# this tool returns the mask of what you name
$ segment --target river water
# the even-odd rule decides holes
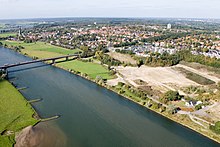
[[[50,117],[56,115],[61,115],[59,119],[47,122],[47,125],[57,129],[52,132],[54,140],[63,143],[56,146],[61,146],[72,147],[76,146],[83,147],[110,147],[119,146],[128,147],[130,146],[161,147],[215,147],[220,146],[219,144],[195,132],[159,115],[128,100],[108,90],[80,77],[69,73],[65,71],[43,63],[36,63],[34,64],[17,67],[9,69],[9,78],[17,87],[29,87],[21,92],[28,100],[42,98],[43,100],[37,103],[34,103],[33,106],[38,113],[43,118]],[[0,65],[3,65],[7,63],[13,63],[31,60],[31,59],[5,48],[0,48]],[[50,134],[50,131],[44,131],[46,132]]]

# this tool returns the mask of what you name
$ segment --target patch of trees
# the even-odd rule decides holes
[[[121,82],[119,82],[116,88],[119,94],[122,94],[130,98],[134,99],[134,100],[139,102],[140,100],[138,99],[146,100],[147,98],[147,94],[145,92],[138,89],[134,88],[131,86]]]
[[[95,55],[95,52],[91,50],[90,50],[88,46],[80,46],[80,49],[84,52],[80,55],[84,58],[90,57]]]
[[[138,45],[138,41],[134,41],[132,42],[123,42],[119,44],[115,44],[114,47],[120,47],[131,46]]]
[[[184,97],[180,95],[178,91],[174,91],[170,90],[171,91],[167,91],[163,96],[161,99],[162,102],[164,103],[168,103],[170,101],[175,101],[180,100]]]
[[[150,66],[172,66],[177,64],[182,60],[181,56],[180,56],[177,54],[173,54],[171,55],[165,52],[166,53],[161,54],[157,53],[153,53],[149,55],[151,56],[145,58],[145,60],[144,64]]]
[[[176,39],[180,38],[185,37],[191,34],[192,33],[184,32],[182,33],[168,33],[164,35],[158,36],[147,38],[142,39],[141,41],[144,42],[150,42],[150,43],[159,41],[169,39]]]
[[[220,121],[219,121],[214,124],[216,125],[212,125],[211,124],[210,129],[217,134],[220,134]]]
[[[96,51],[95,55],[94,59],[95,58],[101,61],[102,64],[105,64],[109,66],[117,66],[121,65],[121,62],[113,58],[106,54],[105,55],[103,51]]]
[[[133,55],[134,54],[132,50],[124,50],[116,49],[115,51],[119,53]]]
[[[178,54],[182,59],[183,60],[187,62],[194,62],[209,66],[217,68],[220,68],[220,59],[213,58],[204,56],[205,55],[196,55],[190,54],[192,53],[188,50],[185,50],[178,52]]]

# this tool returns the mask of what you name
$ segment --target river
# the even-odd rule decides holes
[[[35,63],[35,64],[16,67],[9,69],[9,78],[13,83],[19,87],[29,87],[21,92],[28,100],[42,98],[43,100],[37,103],[34,103],[33,106],[40,116],[44,118],[56,115],[61,115],[59,119],[47,122],[46,125],[58,129],[55,131],[51,131],[56,141],[60,141],[64,144],[58,146],[75,147],[73,146],[86,147],[106,147],[121,146],[126,147],[133,146],[172,147],[217,147],[219,144],[185,127],[149,110],[134,103],[108,90],[78,76],[52,66],[41,63]],[[7,63],[13,63],[31,60],[31,59],[6,48],[0,47],[0,65],[3,65]],[[45,132],[50,133],[50,131]]]

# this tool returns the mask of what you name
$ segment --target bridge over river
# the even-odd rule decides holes
[[[13,64],[6,64],[2,66],[0,66],[0,70],[7,70],[8,68],[24,65],[31,64],[35,63],[48,61],[52,61],[52,64],[54,64],[56,60],[65,58],[66,60],[67,61],[68,61],[70,57],[74,57],[73,59],[77,58],[80,56],[77,54],[71,54],[73,55],[68,55],[56,57],[51,58],[41,59],[29,61],[21,62]]]

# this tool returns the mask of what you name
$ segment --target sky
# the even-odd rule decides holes
[[[180,18],[220,18],[220,0],[0,0],[0,19],[6,19],[29,18],[43,18],[66,17],[147,17],[157,17]]]

